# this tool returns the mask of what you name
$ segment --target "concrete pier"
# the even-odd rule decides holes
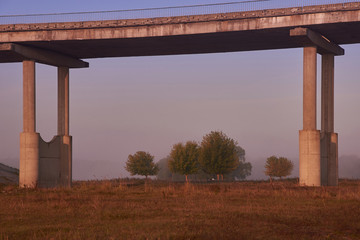
[[[316,58],[317,50],[316,46],[309,46],[304,48],[303,71],[303,129],[299,133],[299,169],[300,185],[313,186],[320,186],[321,182],[320,147],[320,131],[316,129],[316,72],[317,62]]]
[[[72,138],[69,134],[69,67],[58,67],[58,131],[56,136],[49,142],[45,142],[40,137],[40,142],[39,147],[40,151],[39,162],[40,171],[39,180],[39,187],[51,188],[52,187],[70,187],[72,180]]]
[[[36,110],[35,95],[35,61],[24,60],[23,63],[23,131],[20,135],[20,168],[19,185],[23,187],[35,187],[38,185],[39,169],[39,135],[36,131],[36,118],[35,114]]]
[[[334,56],[344,55],[344,49],[332,42],[327,38],[319,33],[307,28],[300,27],[290,30],[290,35],[294,41],[304,46],[303,67],[303,130],[300,131],[299,138],[299,150],[300,184],[307,186],[325,186],[329,185],[334,186],[338,184],[338,149],[337,145],[338,139],[337,135],[334,131]],[[317,130],[317,108],[317,100],[316,96],[317,90],[316,84],[317,53],[322,54],[321,75],[322,73],[321,94],[321,131]]]
[[[323,54],[322,57],[322,64],[321,99],[321,170],[321,184],[324,186],[338,186],[338,137],[336,133],[334,133],[334,54]]]
[[[72,138],[69,134],[69,67],[58,67],[58,134],[61,138],[60,164],[60,185],[66,187],[70,187],[72,179]]]
[[[72,138],[69,134],[69,67],[58,67],[58,134],[49,142],[45,142],[36,131],[36,105],[35,101],[36,97],[35,84],[35,62],[26,60],[23,63],[23,131],[20,136],[20,170],[19,185],[22,187],[36,188],[35,187],[47,188],[58,187],[70,187],[72,180]]]

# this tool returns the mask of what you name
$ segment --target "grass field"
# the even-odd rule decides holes
[[[360,239],[360,181],[341,181],[339,187],[323,187],[319,188],[299,187],[295,181],[276,182],[272,185],[266,182],[213,183],[203,184],[178,184],[153,181],[146,183],[142,180],[114,180],[110,181],[75,182],[72,189],[58,189],[38,190],[20,189],[15,186],[0,186],[0,239],[169,239],[345,239]]]

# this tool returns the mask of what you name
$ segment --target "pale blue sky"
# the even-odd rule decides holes
[[[298,165],[298,132],[302,127],[302,49],[290,49],[251,52],[172,56],[119,58],[89,60],[90,68],[70,70],[70,103],[70,132],[73,137],[74,179],[123,177],[128,175],[124,169],[125,162],[128,155],[140,150],[148,151],[155,156],[156,161],[167,156],[173,144],[182,141],[192,140],[201,141],[202,136],[213,130],[221,130],[234,139],[246,150],[247,160],[254,164],[254,178],[262,178],[263,162],[271,155],[282,155],[291,159]],[[360,156],[360,146],[358,138],[360,134],[360,94],[359,67],[360,45],[343,46],[346,52],[345,56],[336,57],[335,82],[335,129],[339,134],[339,156],[348,155]],[[19,134],[22,130],[22,66],[19,62],[10,64],[0,64],[0,108],[1,114],[0,137],[0,160],[18,168],[19,146]],[[182,1],[48,1],[0,0],[0,15],[17,14],[110,10],[208,3],[219,2],[214,0]],[[45,140],[49,141],[56,132],[57,95],[56,68],[37,64],[37,130]],[[320,91],[320,75],[317,85]],[[298,175],[297,169],[293,175]]]

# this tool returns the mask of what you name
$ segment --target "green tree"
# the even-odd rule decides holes
[[[265,166],[265,174],[270,177],[270,181],[272,181],[272,177],[279,177],[280,179],[283,177],[290,175],[293,169],[293,163],[289,160],[287,158],[281,157],[272,156],[268,158],[267,159]]]
[[[235,179],[242,180],[246,178],[246,177],[251,175],[252,166],[250,162],[246,162],[245,155],[245,151],[242,147],[238,146],[236,146],[236,153],[238,157],[238,167],[233,171],[226,175],[225,178],[231,180],[237,180]]]
[[[149,153],[142,151],[138,151],[133,155],[129,154],[125,169],[133,176],[134,175],[140,175],[147,177],[152,175],[156,175],[159,170],[158,165],[153,162],[154,156],[153,156]]]
[[[188,141],[185,145],[182,143],[175,144],[172,149],[170,154],[169,165],[170,170],[174,173],[178,173],[184,175],[185,175],[186,181],[187,183],[188,181],[188,175],[197,173],[199,166],[198,160],[200,152],[199,147],[197,143],[192,141]]]
[[[204,136],[201,144],[200,159],[200,163],[204,171],[209,174],[216,174],[219,181],[219,175],[221,175],[223,180],[223,175],[229,173],[237,168],[239,163],[238,158],[236,151],[236,142],[232,139],[228,137],[222,132],[216,131],[212,131],[212,132]]]

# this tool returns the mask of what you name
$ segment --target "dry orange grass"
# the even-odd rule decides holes
[[[298,186],[294,181],[275,182],[272,186],[267,182],[216,183],[206,184],[177,184],[152,181],[147,183],[140,180],[127,181],[123,180],[108,181],[76,182],[72,189],[58,189],[38,190],[20,189],[14,186],[0,186],[0,239],[169,239],[360,239],[360,181],[342,181],[338,187],[307,188]]]

